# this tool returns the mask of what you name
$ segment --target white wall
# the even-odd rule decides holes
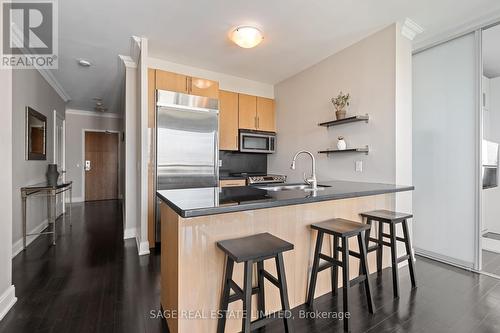
[[[137,180],[138,160],[138,133],[139,129],[137,125],[138,104],[137,91],[137,65],[131,61],[124,62],[125,80],[124,110],[125,112],[124,120],[125,140],[125,176],[124,207],[124,238],[136,238],[138,233],[137,229],[140,224],[138,224],[138,212],[140,208],[138,191],[140,187]]]
[[[17,300],[15,296],[15,289],[12,283],[12,138],[12,70],[1,69],[0,72],[0,111],[0,150],[2,153],[2,163],[0,167],[0,201],[0,209],[1,213],[0,226],[0,321]]]
[[[65,103],[61,98],[40,74],[37,70],[15,70],[12,76],[12,84],[13,90],[12,101],[13,105],[12,124],[13,131],[12,135],[13,147],[12,158],[13,174],[12,179],[13,215],[13,234],[12,238],[14,255],[22,249],[22,219],[20,187],[45,181],[46,177],[47,165],[53,162],[53,139],[54,110],[64,118],[65,110]],[[26,105],[47,116],[47,161],[26,161],[25,156],[25,129]],[[27,210],[27,233],[41,231],[47,224],[47,208],[46,199],[41,197],[32,197],[28,199]],[[28,237],[28,242],[32,241],[35,237]]]
[[[500,77],[483,80],[483,83],[489,83],[489,107],[487,111],[484,111],[484,135],[485,139],[495,142],[500,144]],[[500,187],[483,190],[483,228],[491,232],[500,233]]]
[[[290,170],[289,166],[294,153],[302,149],[310,150],[317,156],[317,170],[319,182],[334,179],[394,183],[396,178],[396,148],[395,144],[396,132],[395,102],[396,98],[396,25],[392,25],[376,33],[275,86],[275,93],[277,116],[277,153],[268,156],[269,173],[288,174],[290,181],[302,181],[302,172],[310,173],[310,162],[305,158],[301,158],[295,171]],[[340,91],[351,93],[352,101],[347,115],[370,115],[369,123],[353,123],[327,129],[316,124],[335,119],[334,109],[330,101]],[[337,136],[345,136],[348,146],[355,147],[371,146],[369,155],[355,154],[334,155],[328,156],[316,153],[320,150],[336,147]],[[355,160],[363,161],[363,173],[355,172]]]
[[[160,59],[150,57],[147,60],[148,67],[182,74],[192,76],[218,81],[220,89],[230,91],[271,98],[274,98],[274,86],[271,84],[259,82],[221,73],[190,66],[175,63]]]
[[[123,122],[119,115],[113,114],[101,114],[89,111],[66,109],[66,179],[73,182],[73,202],[80,202],[85,201],[83,168],[84,166],[84,157],[83,144],[84,140],[83,131],[87,130],[106,131],[104,130],[123,132]],[[121,180],[123,173],[123,156],[120,156],[120,169],[119,176],[120,180],[118,183],[119,188],[118,191],[120,198],[122,195],[122,184]],[[120,146],[124,143],[120,141]]]
[[[148,201],[148,163],[149,145],[148,112],[148,40],[145,38],[140,38],[140,52],[137,63],[137,86],[137,109],[141,111],[137,113],[137,124],[140,129],[136,132],[138,164],[137,183],[141,185],[138,192],[138,197],[139,205],[137,221],[140,221],[140,228],[137,229],[138,233],[136,238],[139,255],[144,255],[149,254],[148,229],[148,217],[147,213]]]

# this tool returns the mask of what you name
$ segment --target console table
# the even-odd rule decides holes
[[[21,189],[22,205],[23,239],[23,249],[26,249],[26,237],[31,235],[52,234],[52,244],[56,245],[56,228],[55,224],[56,220],[56,196],[64,192],[69,191],[69,197],[70,201],[69,210],[70,227],[71,225],[71,215],[72,193],[72,180],[67,182],[63,182],[53,186],[46,183],[41,183],[23,187]],[[47,197],[47,212],[49,220],[49,225],[52,224],[52,231],[48,231],[37,233],[33,233],[27,234],[26,225],[26,208],[27,198],[34,195]]]

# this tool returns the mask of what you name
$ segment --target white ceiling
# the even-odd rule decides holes
[[[495,78],[500,76],[500,24],[488,29],[483,32],[483,69],[484,75],[490,78]]]
[[[103,97],[105,105],[113,112],[117,112],[121,85],[118,55],[129,53],[129,39],[132,35],[143,36],[149,39],[150,56],[262,82],[274,84],[308,67],[385,26],[408,17],[422,26],[426,31],[420,38],[460,25],[473,18],[482,16],[492,11],[500,9],[500,2],[496,0],[368,0],[361,1],[343,0],[255,0],[251,1],[223,0],[85,0],[59,0],[59,69],[54,71],[55,76],[72,99],[67,107],[92,110],[95,105],[92,97]],[[234,26],[248,24],[258,26],[264,33],[264,42],[254,49],[241,49],[230,42],[226,36]],[[79,67],[76,61],[81,58],[88,59],[94,64],[89,68]]]

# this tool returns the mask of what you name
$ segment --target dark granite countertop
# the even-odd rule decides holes
[[[319,182],[319,185],[330,186],[318,191],[315,194],[301,190],[269,191],[249,186],[221,188],[216,187],[167,190],[158,191],[157,196],[182,217],[186,218],[224,213],[293,205],[324,201],[391,193],[414,190],[414,186],[403,186],[387,184],[341,181],[331,181],[327,182]]]

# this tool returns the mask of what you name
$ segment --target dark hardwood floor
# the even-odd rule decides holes
[[[483,256],[482,261],[482,267],[483,271],[488,273],[493,274],[500,276],[500,254],[498,253],[493,252],[485,250],[483,250],[482,253]]]
[[[13,281],[18,299],[14,307],[0,323],[0,332],[86,332],[169,332],[162,319],[151,319],[150,310],[159,311],[159,295],[160,253],[153,253],[149,256],[138,257],[134,240],[122,241],[121,204],[115,200],[74,205],[73,229],[66,228],[60,223],[61,233],[56,247],[49,246],[48,237],[41,236],[13,260]],[[407,267],[400,269],[401,295],[400,300],[393,300],[391,274],[386,268],[380,277],[372,276],[376,314],[370,315],[367,310],[362,285],[351,288],[352,332],[500,332],[500,280],[476,274],[419,257],[416,264],[418,289],[411,290]],[[294,309],[296,332],[342,332],[342,322],[335,319],[301,318],[304,310],[311,313],[304,305]],[[341,311],[342,291],[337,297],[323,296],[316,301],[314,310],[322,314]],[[283,332],[281,322],[275,322],[260,331],[268,333]]]

